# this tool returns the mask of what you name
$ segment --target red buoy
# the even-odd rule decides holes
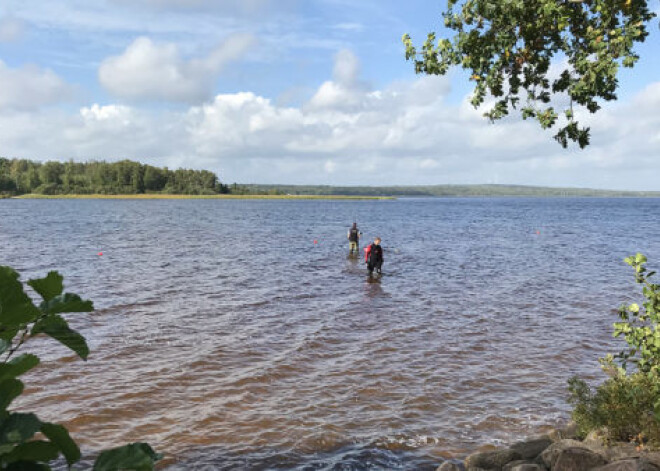
[[[103,256],[103,252],[98,252],[98,256]]]

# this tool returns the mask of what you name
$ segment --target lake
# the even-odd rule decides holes
[[[51,340],[37,339],[26,346],[40,355],[45,362],[25,379],[27,391],[18,408],[67,425],[87,453],[132,441],[147,441],[166,456],[160,467],[173,470],[294,469],[298,470],[433,469],[444,459],[458,459],[489,444],[507,444],[568,420],[566,380],[575,374],[600,382],[598,358],[622,345],[610,337],[618,306],[638,293],[631,270],[621,259],[638,251],[648,255],[650,267],[660,268],[660,199],[469,199],[449,198],[380,201],[205,200],[0,200],[0,262],[20,270],[23,281],[57,268],[65,277],[65,288],[95,301],[96,312],[66,316],[88,340],[92,353],[85,363]],[[362,260],[348,258],[347,230],[355,218],[364,234],[363,242],[381,236],[385,259],[382,278],[369,280]]]

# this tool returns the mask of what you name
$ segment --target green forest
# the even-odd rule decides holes
[[[98,161],[80,162],[61,162],[57,161],[39,162],[23,159],[12,159],[0,158],[0,197],[15,196],[30,194],[43,195],[126,195],[149,194],[194,195],[219,195],[223,194],[242,195],[342,196],[373,197],[387,196],[398,197],[660,197],[660,192],[622,191],[573,188],[539,187],[515,185],[444,185],[412,186],[347,186],[295,185],[223,184],[215,173],[205,170],[177,169],[161,168],[128,160],[113,162]]]
[[[160,168],[128,160],[113,162],[98,161],[82,162],[70,161],[66,162],[50,161],[42,163],[24,159],[12,159],[0,158],[0,194],[9,195],[37,194],[48,195],[77,194],[133,194],[158,193],[192,195],[208,195],[230,193],[229,187],[221,183],[217,175],[211,171],[183,169],[171,170],[167,168]]]

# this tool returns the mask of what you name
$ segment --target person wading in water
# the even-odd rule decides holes
[[[361,236],[361,232],[358,230],[356,221],[352,226],[348,232],[347,237],[349,241],[349,254],[354,254],[352,253],[359,254],[359,240]]]
[[[378,237],[376,237],[373,243],[365,249],[365,259],[370,276],[372,276],[375,269],[380,275],[382,265],[384,260],[383,255],[383,250],[380,244],[382,240]]]

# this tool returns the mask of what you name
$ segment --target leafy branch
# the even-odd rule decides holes
[[[470,72],[470,80],[476,82],[471,104],[478,109],[489,96],[495,98],[495,104],[483,115],[493,122],[509,115],[511,110],[519,110],[523,119],[535,119],[543,129],[554,128],[563,119],[554,138],[565,148],[571,140],[583,148],[589,144],[590,128],[581,126],[576,118],[575,105],[594,114],[602,107],[599,101],[615,100],[619,83],[617,76],[620,67],[633,67],[639,58],[633,47],[648,36],[647,25],[655,16],[645,0],[505,0],[495,2],[488,0],[448,0],[448,8],[443,15],[445,28],[455,32],[454,37],[437,39],[435,33],[430,33],[419,51],[408,34],[403,36],[407,60],[413,60],[416,73],[444,76],[451,67],[459,66]]]
[[[63,277],[55,271],[50,272],[45,278],[29,280],[28,284],[43,299],[38,308],[26,293],[16,271],[6,266],[0,266],[0,356],[5,356],[0,363],[0,470],[12,471],[27,470],[47,471],[51,469],[49,463],[63,456],[70,468],[81,459],[80,450],[64,426],[41,421],[35,414],[14,412],[8,409],[12,402],[23,393],[24,385],[18,378],[36,367],[40,361],[37,356],[27,353],[13,356],[30,338],[43,334],[55,339],[76,353],[81,359],[86,360],[90,351],[83,336],[69,327],[67,322],[60,314],[65,313],[92,312],[93,302],[82,300],[77,294],[63,293]],[[152,470],[155,461],[160,458],[147,443],[135,443],[102,452],[94,464],[94,471],[136,470],[145,471]],[[37,438],[40,433],[45,439]]]

